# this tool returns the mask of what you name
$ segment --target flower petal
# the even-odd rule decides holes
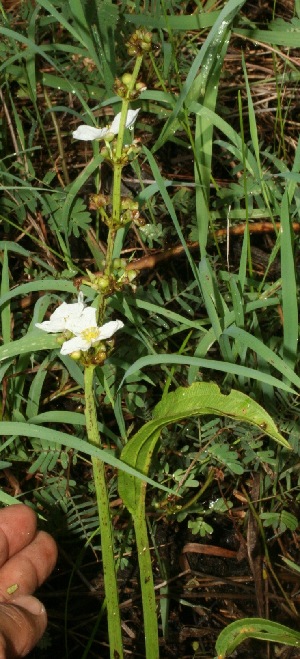
[[[75,336],[69,340],[65,341],[62,346],[60,352],[63,355],[68,355],[74,353],[72,352],[82,351],[84,352],[88,350],[91,346],[90,342],[87,341],[83,338],[79,336]]]
[[[120,125],[121,113],[118,113],[114,118],[112,122],[109,127],[110,132],[116,135],[117,133],[118,135]]]
[[[98,139],[104,139],[111,132],[110,127],[108,128],[99,129],[88,125],[80,125],[72,134],[74,139],[82,140],[87,141]]]
[[[132,128],[133,124],[134,124],[138,114],[140,108],[136,110],[128,110],[125,126],[127,128]],[[120,125],[121,113],[118,113],[115,117],[109,128],[110,132],[116,134],[118,134]]]
[[[62,326],[63,325],[59,322],[55,323],[50,320],[46,321],[41,322],[43,323],[35,323],[35,327],[44,331],[48,333],[56,333],[61,332],[63,331]]]
[[[99,340],[103,340],[111,338],[113,334],[124,326],[123,322],[119,320],[115,320],[117,321],[111,321],[105,324],[101,327],[98,329],[100,329],[99,336]]]
[[[65,331],[67,328],[67,323],[73,318],[78,319],[83,312],[85,308],[83,300],[83,294],[79,293],[77,303],[68,304],[64,302],[59,306],[55,310],[51,315],[49,320],[41,323],[36,323],[35,326],[49,333],[56,333]]]
[[[97,327],[96,313],[96,309],[92,307],[85,307],[80,315],[70,317],[66,323],[66,329],[67,329],[77,336],[83,331],[93,327]]]
[[[138,110],[128,110],[125,127],[130,129],[132,128],[137,118],[137,116],[140,110],[140,108],[136,109]]]
[[[100,129],[84,124],[79,126],[72,134],[74,139],[82,140],[87,141],[98,139],[105,139],[110,136],[118,134],[120,125],[121,113],[118,113],[115,117],[110,125],[105,128]],[[128,110],[125,126],[130,129],[132,128],[136,120],[140,107],[136,110]]]

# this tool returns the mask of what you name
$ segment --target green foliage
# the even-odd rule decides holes
[[[86,205],[82,199],[76,198],[72,207],[71,217],[67,227],[62,211],[67,197],[60,192],[58,194],[46,195],[43,198],[43,207],[44,217],[48,218],[49,225],[54,234],[56,233],[70,236],[73,234],[76,238],[80,238],[80,228],[85,233],[88,229],[91,222],[91,215],[87,209]]]
[[[213,532],[213,527],[208,524],[200,517],[196,520],[189,520],[188,524],[188,528],[191,529],[192,534],[195,535],[200,535],[200,537],[204,537]]]
[[[275,512],[269,513],[260,513],[260,517],[265,527],[272,526],[275,532],[282,533],[288,529],[292,531],[296,530],[298,526],[298,519],[293,514],[288,511],[283,509],[280,513]]]
[[[192,415],[219,414],[235,418],[252,424],[261,429],[284,447],[289,448],[288,442],[281,436],[269,415],[256,403],[247,396],[237,391],[232,391],[228,396],[221,394],[217,385],[204,383],[196,383],[188,388],[179,388],[174,392],[167,394],[155,408],[153,420],[144,425],[141,429],[127,444],[122,451],[121,458],[126,464],[136,467],[146,476],[149,471],[153,454],[162,429],[167,425],[178,421]],[[136,480],[122,472],[119,476],[119,492],[126,506],[134,517],[145,506],[145,487]],[[220,445],[211,450],[214,457],[228,465],[231,470],[236,473],[242,473],[243,469],[235,461],[237,454]]]
[[[295,647],[300,646],[300,633],[278,623],[258,618],[250,618],[236,621],[227,626],[221,633],[218,638],[216,646],[216,650],[218,654],[218,659],[224,659],[230,655],[240,643],[249,638],[255,638],[260,640],[269,641]]]
[[[147,493],[137,473],[150,485],[146,498],[152,513],[189,529],[196,540],[212,534],[217,519],[224,518],[235,504],[233,489],[249,489],[252,475],[260,476],[261,489],[258,512],[268,543],[296,531],[300,481],[298,465],[299,452],[298,261],[299,238],[292,224],[299,222],[300,145],[295,122],[300,75],[291,49],[299,46],[299,3],[295,3],[295,17],[277,16],[278,6],[265,9],[263,30],[243,0],[230,0],[216,9],[211,2],[191,5],[169,1],[153,3],[71,0],[41,0],[20,3],[16,14],[1,7],[0,50],[2,116],[0,120],[0,257],[2,270],[0,296],[1,331],[0,378],[3,387],[1,467],[15,472],[24,488],[18,499],[27,501],[52,521],[59,510],[66,542],[91,544],[96,555],[100,550],[93,484],[81,476],[92,455],[108,464],[110,500],[117,498],[115,469],[120,469],[120,491],[132,511]],[[61,357],[56,337],[36,330],[34,324],[45,319],[60,301],[72,301],[81,289],[89,304],[99,304],[96,291],[73,277],[105,268],[107,228],[90,202],[90,195],[111,191],[111,174],[97,143],[80,145],[71,139],[71,132],[80,122],[103,126],[119,111],[120,99],[114,92],[114,79],[133,69],[124,45],[136,26],[153,30],[154,51],[140,73],[146,87],[133,106],[142,108],[134,131],[142,146],[141,155],[122,171],[125,193],[136,198],[145,225],[117,231],[113,255],[136,259],[144,253],[165,258],[140,273],[134,287],[112,292],[107,299],[107,319],[122,317],[126,325],[107,361],[95,371],[94,389],[97,403],[98,425],[105,447],[101,452],[86,442],[82,366],[71,359]],[[123,530],[117,510],[115,536],[117,553],[131,549],[133,529]],[[255,632],[276,641],[294,638],[271,627],[262,630],[254,618]],[[237,637],[245,634],[242,625],[229,633],[220,655],[226,657]],[[263,246],[267,262],[263,273],[255,271],[253,251]],[[267,239],[251,231],[255,223],[269,222],[273,228]],[[15,502],[3,476],[2,504]],[[252,49],[259,62],[260,50],[267,56],[256,78]],[[240,240],[230,231],[241,223],[245,230]],[[238,54],[242,43],[248,48],[246,61]],[[218,235],[229,227],[226,247]],[[229,62],[232,44],[237,69]],[[219,484],[224,480],[224,495],[220,498]],[[199,249],[191,248],[190,241],[199,241]],[[170,252],[180,245],[181,256]],[[165,492],[175,498],[164,501]]]

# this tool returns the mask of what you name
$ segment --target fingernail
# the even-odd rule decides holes
[[[10,603],[21,607],[28,611],[30,613],[34,615],[41,615],[45,613],[45,608],[41,602],[36,598],[32,596],[21,596],[13,599],[9,600]]]

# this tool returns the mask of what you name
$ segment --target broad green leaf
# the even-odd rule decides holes
[[[5,492],[1,490],[0,491],[0,501],[4,506],[11,505],[20,504],[18,503],[23,502],[16,497],[13,497]]]
[[[129,441],[122,451],[121,456],[122,461],[141,472],[147,475],[149,470],[153,453],[163,427],[191,416],[207,414],[222,415],[255,425],[284,447],[290,448],[289,444],[278,431],[271,417],[261,406],[249,397],[241,392],[233,390],[229,395],[222,394],[216,384],[204,383],[195,383],[187,388],[180,387],[174,392],[167,394],[154,410],[154,418],[143,426]],[[140,513],[144,506],[145,494],[145,484],[124,473],[119,473],[119,492],[126,506],[133,516]]]
[[[228,625],[220,634],[216,643],[217,659],[224,659],[230,656],[235,649],[240,643],[249,638],[254,638],[260,640],[269,641],[295,647],[300,647],[300,633],[285,626],[278,623],[260,618],[245,618],[234,622]]]

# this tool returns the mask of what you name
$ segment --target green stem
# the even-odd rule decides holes
[[[138,56],[135,63],[134,69],[131,75],[131,80],[128,89],[127,98],[122,99],[122,105],[120,123],[117,140],[116,148],[116,152],[114,160],[113,191],[113,196],[112,221],[115,226],[118,226],[120,218],[121,200],[121,179],[122,169],[125,163],[122,161],[122,157],[124,134],[126,121],[130,100],[130,95],[135,85],[143,59],[143,56]]]
[[[105,258],[105,267],[104,274],[108,276],[110,275],[111,271],[112,261],[116,231],[113,223],[112,222],[113,226],[109,228],[107,240],[107,248]]]
[[[94,478],[100,527],[104,583],[107,607],[110,654],[110,659],[123,659],[123,651],[120,613],[119,609],[118,592],[116,571],[114,555],[114,545],[108,494],[107,490],[105,474],[105,466],[104,462],[97,458],[92,457],[93,474]],[[87,432],[89,442],[94,446],[100,447],[101,443],[98,430],[96,410],[93,388],[94,365],[87,365],[84,370],[84,377],[85,395],[86,403],[85,412]]]
[[[146,655],[146,659],[159,659],[158,625],[157,618],[155,594],[152,567],[146,520],[145,515],[141,514],[137,514],[134,518],[134,523],[138,555],[140,578],[142,598],[144,625]]]

